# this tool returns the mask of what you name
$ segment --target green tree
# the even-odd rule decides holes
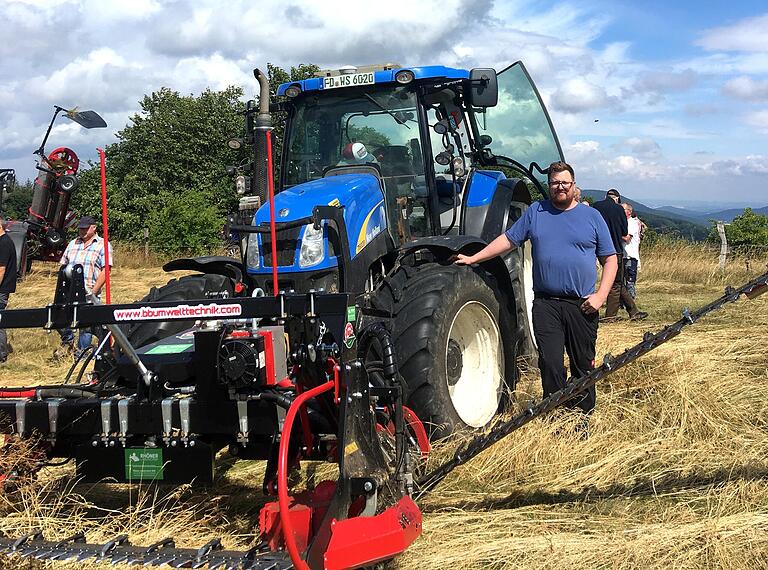
[[[34,186],[32,181],[28,180],[24,183],[15,185],[14,189],[3,196],[3,209],[2,216],[17,220],[25,220],[28,215],[28,210],[32,202],[33,190]]]
[[[727,239],[730,246],[768,246],[768,216],[755,213],[751,208],[746,208],[743,214],[734,218],[730,224],[726,225],[725,230]],[[715,222],[714,221],[707,240],[719,243],[719,238]]]
[[[235,208],[237,200],[231,180],[225,175],[225,166],[243,158],[225,145],[226,140],[242,130],[242,116],[238,114],[243,93],[240,88],[230,87],[220,92],[207,90],[198,96],[183,96],[165,87],[145,97],[140,103],[141,111],[130,119],[130,124],[117,134],[118,142],[106,147],[110,234],[116,239],[136,241],[142,238],[144,226],[149,226],[151,240],[156,243],[160,238],[170,240],[161,248],[166,251],[200,250],[216,245],[216,240],[201,243],[219,232],[227,213]],[[73,197],[73,206],[82,213],[97,214],[100,209],[100,176],[98,165],[92,165],[81,172],[81,187]],[[203,230],[200,224],[192,223],[200,206],[207,208],[199,215],[211,228]],[[166,225],[177,226],[173,232]]]

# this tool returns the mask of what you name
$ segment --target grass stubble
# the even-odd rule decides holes
[[[765,333],[768,322],[768,296],[749,301],[742,300],[706,318],[657,350],[598,384],[598,407],[590,421],[590,438],[580,439],[572,414],[558,412],[531,423],[451,474],[437,490],[419,501],[424,513],[424,533],[405,555],[387,566],[400,569],[470,568],[768,568],[768,356]],[[0,530],[10,536],[42,528],[50,538],[60,538],[84,529],[91,541],[106,540],[126,531],[134,544],[148,544],[169,535],[181,546],[198,546],[215,536],[222,536],[227,547],[244,548],[255,540],[263,467],[259,462],[221,462],[218,486],[208,490],[113,484],[76,485],[72,466],[44,469],[35,480],[24,482],[13,492],[0,493]],[[721,273],[711,252],[692,246],[661,244],[646,253],[639,283],[639,305],[652,314],[643,324],[625,321],[600,326],[597,354],[616,353],[639,341],[644,331],[655,330],[679,318],[681,307],[696,308],[720,295],[725,284],[738,285],[762,271],[765,263],[752,261],[750,271],[737,262]],[[58,343],[58,336],[38,331],[11,331],[16,352],[0,372],[3,385],[21,385],[52,381],[66,372],[66,365],[51,367],[45,360]],[[158,268],[145,269],[137,262],[114,271],[114,301],[132,301],[170,278]],[[12,307],[41,306],[49,301],[56,279],[51,267],[40,264],[12,299]],[[515,408],[541,397],[538,373],[527,370],[517,386]],[[438,444],[426,468],[440,464],[459,442]],[[0,560],[0,567],[25,568],[17,560]],[[26,568],[43,567],[39,562],[28,562]]]

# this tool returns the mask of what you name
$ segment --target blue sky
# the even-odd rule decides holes
[[[166,86],[187,94],[239,84],[251,95],[256,88],[250,70],[270,62],[284,67],[310,61],[323,67],[393,61],[407,65],[430,64],[503,67],[519,58],[524,61],[546,101],[564,149],[582,187],[604,189],[614,186],[630,197],[655,205],[711,201],[735,206],[768,204],[768,2],[548,1],[492,0],[390,0],[385,3],[352,3],[339,1],[243,0],[134,0],[130,3],[89,0],[5,0],[0,6],[5,35],[0,51],[0,167],[16,168],[21,178],[35,176],[32,152],[38,145],[54,104],[96,109],[108,120],[109,130],[85,131],[63,121],[54,129],[50,146],[71,146],[86,158],[95,156],[95,147],[112,143],[145,94]]]

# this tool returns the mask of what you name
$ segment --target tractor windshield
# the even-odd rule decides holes
[[[364,90],[346,90],[339,92],[309,94],[296,100],[287,140],[288,150],[284,183],[286,187],[322,177],[325,170],[332,166],[373,163],[379,167],[388,190],[416,184],[424,181],[424,170],[421,159],[415,93],[407,87],[394,87],[390,85]]]

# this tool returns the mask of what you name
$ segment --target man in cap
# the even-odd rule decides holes
[[[342,151],[342,155],[341,159],[338,163],[339,166],[350,165],[363,165],[369,163],[378,164],[378,160],[373,155],[369,153],[365,145],[360,142],[353,142],[346,145]]]
[[[628,231],[628,223],[624,209],[620,204],[620,193],[615,189],[610,189],[606,194],[605,199],[594,203],[593,207],[598,210],[607,224],[612,241],[617,252],[623,252],[624,246],[631,238]],[[618,270],[612,287],[607,298],[605,314],[606,319],[612,320],[617,318],[620,304],[624,306],[629,314],[631,320],[641,320],[647,317],[649,313],[639,310],[634,300],[627,290],[624,281],[624,272],[623,263],[619,263]]]
[[[91,216],[82,216],[78,224],[79,235],[68,244],[60,261],[61,266],[74,265],[78,264],[83,266],[86,293],[93,296],[98,302],[100,293],[106,281],[106,268],[104,240],[97,235],[97,221]],[[74,333],[70,328],[59,330],[61,337],[62,344],[54,353],[54,359],[60,359],[73,353],[74,347]],[[91,345],[93,334],[88,330],[81,330],[78,341],[78,352],[88,349]],[[112,247],[109,243],[109,265],[113,265]]]

